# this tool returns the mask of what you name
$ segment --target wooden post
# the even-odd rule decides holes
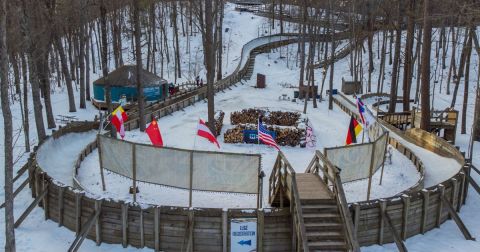
[[[459,189],[458,180],[456,178],[452,178],[450,179],[451,181],[453,186],[452,191],[452,200],[451,204],[454,209],[457,209],[458,197],[458,187]]]
[[[192,207],[192,198],[193,182],[193,151],[191,151],[190,154],[190,174],[189,189],[190,187],[189,194],[189,207]]]
[[[255,251],[262,252],[263,252],[263,248],[264,230],[264,210],[262,209],[258,209],[257,212],[257,223],[258,221],[257,230],[257,250]]]
[[[445,187],[443,184],[439,184],[437,187],[439,192],[439,199],[437,213],[436,223],[436,227],[439,228],[442,220],[443,205],[443,201],[442,199],[445,195]]]
[[[97,136],[97,143],[99,156],[100,170],[101,179],[102,185],[102,190],[104,191],[106,190],[105,179],[104,180],[103,165],[102,154],[100,140],[100,136]]]
[[[194,211],[191,207],[188,213],[188,239],[186,252],[193,252],[194,250],[193,238],[194,224],[195,226],[194,219]]]
[[[98,247],[101,243],[101,237],[100,214],[99,216],[95,221],[95,228],[96,240],[96,244]],[[95,212],[101,212],[101,208],[102,200],[97,200],[99,199],[95,200]]]
[[[228,227],[228,213],[226,209],[223,209],[222,212],[222,252],[227,252],[228,248]]]
[[[369,175],[368,186],[367,197],[367,201],[369,201],[370,200],[371,184],[373,172],[374,155],[375,151],[375,144],[373,144],[372,147],[372,151],[370,163]]]
[[[140,207],[140,224],[140,248],[144,248],[145,247],[145,243],[144,226],[144,213],[142,208]]]
[[[464,172],[459,172],[461,182],[460,183],[460,189],[459,194],[460,192],[459,200],[458,202],[456,211],[459,212],[460,212],[462,205],[464,201],[465,186],[467,186],[466,183],[466,177]]]
[[[40,188],[40,183],[41,179],[40,176],[41,174],[40,169],[35,169],[34,174],[35,172],[35,189],[36,193],[35,197],[38,197],[42,191],[41,186]]]
[[[360,213],[361,209],[360,208],[360,204],[356,203],[353,204],[354,210],[354,233],[356,237],[358,234],[358,230],[360,219]]]
[[[120,201],[121,207],[121,212],[122,230],[122,245],[125,249],[127,247],[128,243],[128,235],[127,231],[128,225],[128,204],[124,202]]]
[[[385,200],[381,200],[379,203],[380,219],[379,239],[379,244],[382,245],[383,245],[384,233],[385,220],[383,215],[382,213],[383,209],[386,209],[387,203]]]
[[[154,246],[155,246],[154,248],[156,252],[160,250],[160,208],[158,207],[154,207]]]
[[[63,220],[64,204],[64,187],[60,186],[58,192],[58,225],[60,228],[63,224]]]
[[[403,207],[402,229],[401,236],[402,240],[406,240],[407,236],[408,226],[408,220],[410,204],[410,196],[406,195],[402,195]]]
[[[387,151],[389,135],[389,133],[387,130],[386,135],[387,133],[386,139],[387,137],[387,143],[385,145],[383,158],[381,172],[380,182],[379,185],[382,185],[384,170],[385,159],[385,155]],[[375,147],[375,144],[374,145]]]
[[[426,189],[422,189],[421,192],[423,196],[423,202],[422,219],[420,229],[421,234],[424,234],[426,230],[425,230],[426,228],[428,215],[429,199],[429,191]]]
[[[132,164],[133,182],[133,202],[136,202],[137,187],[136,184],[136,144],[132,144]]]
[[[83,193],[75,193],[75,214],[75,224],[76,222],[75,229],[76,233],[78,236],[81,230],[81,210],[82,206],[81,204],[81,200],[83,196]]]

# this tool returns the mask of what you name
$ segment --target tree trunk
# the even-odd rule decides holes
[[[222,66],[223,46],[223,26],[224,6],[224,1],[222,0],[218,2],[221,4],[219,8],[218,35],[217,58],[217,80],[221,80],[222,78]]]
[[[464,96],[462,112],[461,130],[461,134],[466,134],[466,119],[467,115],[468,99],[469,87],[470,65],[471,57],[472,45],[472,41],[473,33],[475,32],[475,28],[471,28],[469,38],[467,43],[468,49],[467,47],[466,64],[465,72],[464,89]]]
[[[458,72],[455,84],[453,95],[452,97],[451,108],[455,107],[456,100],[461,79],[462,79],[464,72],[466,60],[466,57],[468,49],[467,42],[470,38],[471,34],[469,32],[467,36],[467,28],[465,31],[465,36],[463,46],[464,44],[462,51],[460,61],[460,65],[458,69]]]
[[[410,111],[410,97],[413,68],[412,62],[414,37],[414,31],[415,19],[414,21],[415,15],[414,16],[415,8],[415,0],[409,0],[408,5],[409,5],[408,12],[407,33],[405,53],[404,73],[403,82],[403,111]]]
[[[329,62],[327,63],[330,63],[330,67],[329,86],[329,104],[328,106],[329,110],[333,110],[333,93],[332,95],[333,85],[334,65],[334,59],[336,46],[335,43],[335,38],[334,34],[335,34],[333,22],[333,16],[332,4],[332,0],[329,0],[329,14],[330,32],[330,36],[332,40],[331,53],[331,57]]]
[[[303,3],[302,13],[303,17],[303,23],[301,24],[302,28],[301,33],[301,38],[299,46],[300,62],[300,69],[299,84],[299,88],[300,98],[304,97],[307,95],[302,92],[302,88],[304,85],[303,81],[304,83],[305,63],[305,50],[306,44],[305,46],[306,29],[307,9],[307,4],[306,0],[304,0]]]
[[[65,79],[66,84],[69,103],[69,112],[76,112],[75,101],[75,99],[73,91],[73,85],[69,70],[67,64],[68,64],[66,56],[60,39],[57,34],[54,34],[54,45],[59,53],[62,71]]]
[[[136,64],[136,71],[137,93],[138,97],[139,117],[139,125],[140,131],[145,132],[145,122],[144,99],[144,95],[142,79],[142,64],[141,41],[140,36],[141,38],[140,17],[140,2],[135,0],[134,1],[134,27],[135,25],[134,32],[135,42]]]
[[[420,125],[421,129],[428,131],[430,126],[430,65],[431,43],[431,37],[432,27],[430,17],[430,0],[424,0],[424,29],[422,49],[421,76],[421,120]]]
[[[207,93],[208,101],[208,121],[209,127],[212,132],[216,132],[215,126],[214,109],[214,88],[215,66],[215,57],[213,35],[213,31],[214,27],[213,20],[212,1],[205,1],[205,15],[204,40],[203,38],[204,46],[204,54],[205,62],[207,73],[207,83],[208,89]]]
[[[12,116],[10,108],[8,93],[8,60],[7,41],[6,37],[7,32],[6,19],[7,11],[6,0],[0,0],[0,92],[3,118],[4,120],[4,157],[5,205],[5,251],[10,252],[16,251],[15,241],[14,218],[14,211],[13,204],[14,200],[13,189],[13,127]]]
[[[102,70],[103,76],[105,80],[104,86],[105,90],[105,100],[106,102],[108,115],[110,115],[112,111],[111,96],[111,87],[108,78],[107,79],[108,73],[108,55],[107,26],[107,22],[106,17],[107,11],[105,5],[105,0],[100,0],[100,13],[101,33],[102,51],[101,49],[102,57]],[[112,137],[116,137],[116,129],[112,126],[110,129],[110,133]]]
[[[25,116],[23,122],[24,126],[24,130],[25,148],[26,152],[30,152],[30,147],[29,126],[29,119],[28,98],[28,86],[27,67],[27,63],[25,57],[26,56],[21,55],[22,70],[23,80],[23,108],[22,108],[24,112],[23,113]]]
[[[477,85],[476,99],[475,108],[474,118],[473,127],[473,139],[476,141],[480,141],[480,90]]]
[[[78,35],[79,47],[79,56],[78,58],[80,74],[79,79],[80,83],[80,104],[79,104],[81,109],[85,109],[86,108],[85,81],[85,26],[86,20],[85,18],[86,0],[81,0],[80,7],[80,26]]]
[[[397,97],[398,87],[398,75],[400,66],[400,62],[401,36],[401,21],[400,6],[400,2],[398,6],[399,7],[398,20],[397,18],[396,28],[395,49],[395,53],[393,62],[392,73],[392,79],[390,93],[389,113],[394,113],[396,110]]]

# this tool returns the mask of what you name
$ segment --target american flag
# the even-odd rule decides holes
[[[265,127],[262,123],[260,119],[258,121],[258,140],[265,144],[273,147],[280,151],[280,150],[277,144],[273,138],[270,134],[268,134],[267,130]]]

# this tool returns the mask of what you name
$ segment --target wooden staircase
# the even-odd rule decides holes
[[[301,201],[308,246],[311,251],[347,251],[347,245],[346,245],[344,229],[342,221],[336,201],[333,198],[328,200],[311,200]]]
[[[282,152],[279,153],[270,177],[270,203],[274,206],[284,207],[287,203],[290,207],[294,224],[293,229],[295,240],[293,249],[298,252],[329,251],[359,251],[359,247],[353,229],[352,219],[345,198],[338,171],[318,150],[316,154],[305,173],[296,173],[286,159]],[[319,174],[323,170],[323,177]]]

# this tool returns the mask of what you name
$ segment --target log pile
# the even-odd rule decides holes
[[[251,124],[257,124],[257,121],[260,116],[263,116],[263,122],[268,125],[291,126],[297,126],[300,118],[301,114],[296,112],[268,111],[257,109],[244,109],[244,110],[231,113],[231,117],[230,117],[232,125],[246,124],[250,123]]]
[[[267,125],[267,130],[276,132],[276,141],[278,145],[283,146],[293,146],[291,147],[297,146],[301,144],[305,137],[305,129],[301,129],[294,127],[281,127],[277,126]],[[257,124],[239,124],[233,128],[226,131],[224,135],[224,143],[243,143],[243,132],[246,128],[246,130],[257,130]]]

